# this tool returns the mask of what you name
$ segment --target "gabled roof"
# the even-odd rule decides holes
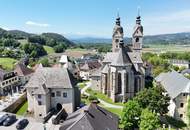
[[[113,66],[123,66],[132,65],[131,62],[131,61],[127,53],[128,52],[126,52],[124,47],[121,47],[119,50],[119,51],[116,57],[112,57],[113,62],[110,64]]]
[[[30,74],[34,72],[34,71],[23,64],[22,63],[18,63],[16,66],[15,70],[13,71],[18,72],[16,73],[20,76],[25,76]]]
[[[108,65],[106,64],[103,68],[101,72],[104,73],[108,73],[109,69]]]
[[[98,69],[101,67],[101,63],[100,63],[97,61],[87,61],[89,60],[85,61],[85,63],[81,63],[80,66],[80,70],[89,71],[89,70]]]
[[[117,130],[118,128],[118,121],[119,117],[114,114],[97,105],[92,103],[92,104],[89,105],[84,107],[69,115],[62,125],[59,129],[60,130]]]
[[[190,80],[185,77],[181,74],[173,70],[171,72],[163,73],[160,74],[160,75],[155,78],[156,82],[160,83],[165,89],[169,95],[170,95],[172,99],[173,98],[177,97],[180,93],[190,93]]]
[[[102,62],[105,63],[111,63],[116,56],[117,56],[117,52],[108,52],[105,56]]]
[[[47,88],[73,88],[76,84],[77,83],[75,78],[73,76],[67,69],[63,68],[54,68],[44,67],[42,68],[38,68],[31,78],[30,79],[26,86],[27,87],[35,88],[42,87],[43,87],[44,84],[46,87]]]

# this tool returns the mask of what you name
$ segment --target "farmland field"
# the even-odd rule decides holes
[[[47,53],[50,54],[55,53],[54,49],[51,47],[47,46],[43,46]]]
[[[158,53],[164,53],[169,51],[170,52],[180,52],[178,53],[183,52],[190,52],[190,45],[156,45],[150,44],[152,45],[145,45],[149,47],[147,48],[143,48],[143,52],[147,52]]]
[[[14,65],[14,64],[18,61],[12,58],[0,58],[0,64],[4,69],[9,70],[13,69]]]

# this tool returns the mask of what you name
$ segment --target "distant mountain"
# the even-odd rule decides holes
[[[190,44],[190,32],[185,32],[183,33],[166,34],[156,35],[150,35],[144,36],[143,43],[146,44]],[[75,39],[71,40],[77,43],[109,43],[109,45],[112,41],[112,39],[106,38],[91,38],[87,37],[88,38],[86,38]],[[124,37],[125,42],[127,43],[131,43],[131,38],[126,37],[125,39]]]
[[[78,43],[83,43],[81,44],[90,43],[111,43],[112,41],[112,39],[106,38],[99,38],[87,37],[83,37],[85,38],[73,39],[72,40],[73,42]]]

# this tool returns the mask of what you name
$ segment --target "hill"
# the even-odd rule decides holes
[[[186,44],[190,44],[190,32],[186,32],[182,33],[167,34],[157,35],[153,35],[149,36],[151,35],[144,36],[143,43],[146,44],[184,44],[182,45]],[[85,37],[87,38],[83,37],[85,38],[75,39],[71,40],[77,43],[103,43],[108,44],[106,43],[110,44],[112,40],[111,38],[93,38]],[[131,43],[131,38],[125,37],[124,39],[126,43]]]
[[[55,33],[44,33],[37,35],[39,34],[33,34],[18,30],[5,30],[1,28],[0,29],[0,38],[4,37],[5,38],[10,37],[14,39],[20,40],[21,39],[28,39],[30,37],[35,36],[44,37],[48,39],[52,39],[58,42],[63,42],[68,46],[72,46],[76,44],[63,36],[63,35]]]
[[[8,32],[8,33],[17,39],[25,39],[32,35],[32,34],[22,31],[18,30],[10,30],[6,32]]]
[[[64,42],[67,46],[71,46],[75,45],[74,42],[71,41],[64,37],[63,35],[55,33],[43,33],[40,35],[46,38],[53,39],[58,42]]]

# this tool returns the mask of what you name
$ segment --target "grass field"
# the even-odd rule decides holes
[[[26,101],[16,113],[18,115],[24,115],[26,113],[28,106],[28,102]]]
[[[4,69],[8,70],[12,70],[14,66],[14,64],[18,61],[12,58],[0,58],[0,64]]]
[[[102,107],[109,111],[119,116],[120,118],[122,114],[122,109],[114,108]]]
[[[145,45],[149,47],[150,48],[143,48],[143,52],[147,52],[158,53],[173,52],[180,52],[178,53],[183,52],[190,52],[190,46],[188,45],[156,45],[153,44],[149,45]]]
[[[87,93],[90,93],[88,94],[93,95],[102,100],[104,100],[104,101],[114,105],[117,105],[124,106],[124,104],[120,102],[116,103],[115,103],[108,97],[100,92],[90,89],[87,89]]]
[[[51,47],[47,46],[43,46],[47,53],[50,54],[55,53],[54,49]]]

